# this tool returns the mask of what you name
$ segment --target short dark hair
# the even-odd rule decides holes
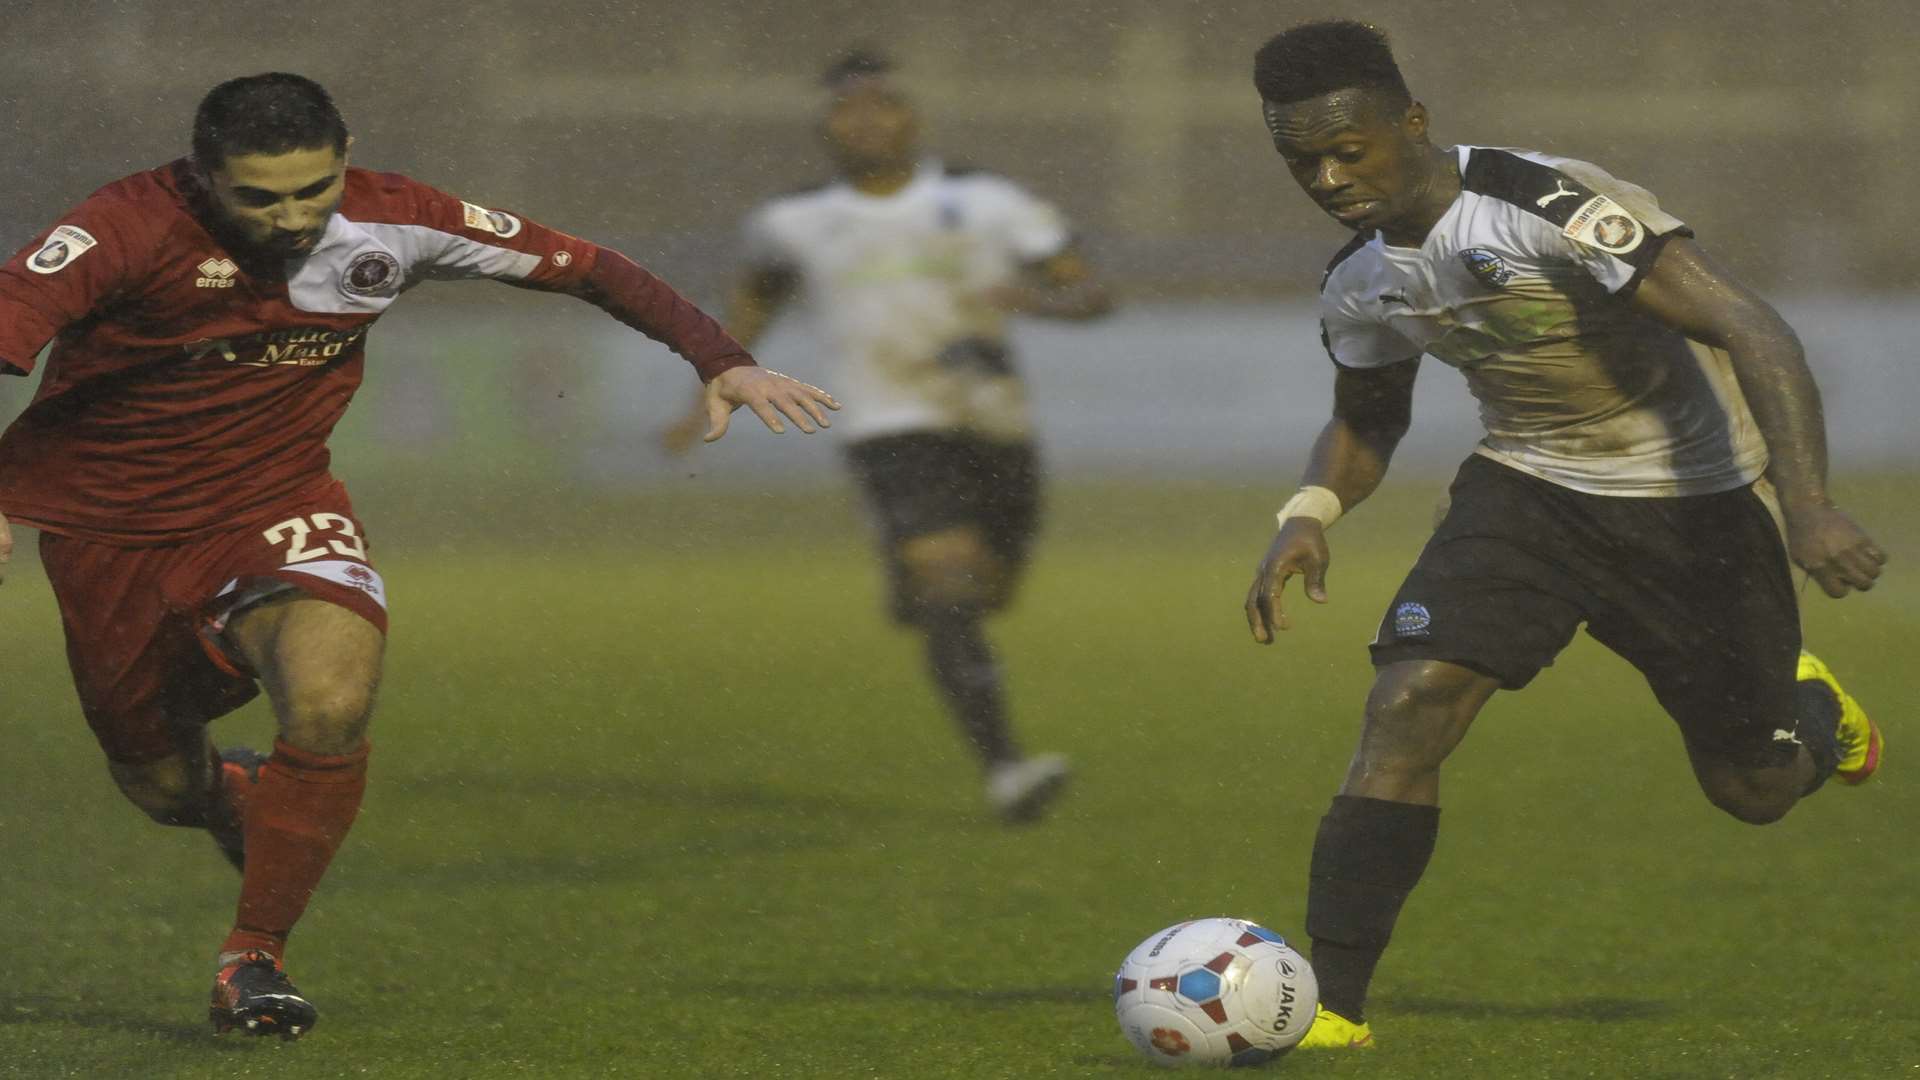
[[[885,76],[893,71],[894,63],[881,52],[866,46],[856,46],[848,50],[836,59],[823,71],[820,79],[821,85],[829,89],[837,89],[850,80]]]
[[[341,114],[324,88],[303,76],[280,72],[271,72],[233,79],[215,86],[200,102],[193,122],[192,155],[202,169],[219,168],[230,155],[259,153],[274,154],[329,146],[344,153],[349,135]]]
[[[1318,97],[1341,90],[1359,88],[1385,92],[1396,106],[1408,105],[1413,100],[1391,51],[1386,32],[1369,23],[1350,20],[1327,20],[1300,24],[1271,38],[1255,53],[1254,84],[1263,101],[1284,104]]]

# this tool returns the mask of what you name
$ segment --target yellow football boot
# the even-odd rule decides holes
[[[1799,655],[1796,676],[1798,681],[1819,681],[1831,690],[1840,708],[1836,737],[1840,747],[1840,757],[1834,776],[1850,786],[1861,784],[1870,778],[1880,764],[1884,743],[1882,733],[1871,721],[1857,701],[1846,692],[1828,667],[1810,652],[1802,651]]]
[[[1373,1037],[1369,1024],[1363,1022],[1357,1024],[1316,1004],[1315,1018],[1306,1035],[1297,1045],[1296,1049],[1373,1049]]]

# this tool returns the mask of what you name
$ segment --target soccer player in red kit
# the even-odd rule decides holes
[[[772,430],[824,428],[835,401],[823,391],[762,368],[709,317],[620,253],[394,175],[348,167],[345,122],[322,87],[300,76],[272,73],[226,81],[205,96],[194,120],[192,156],[103,187],[0,268],[0,372],[26,375],[50,340],[46,374],[31,405],[0,437],[0,563],[11,552],[8,518],[41,529],[40,555],[61,610],[71,667],[86,718],[123,793],[158,823],[207,829],[242,874],[236,921],[219,953],[210,1014],[215,1029],[298,1037],[318,1015],[283,972],[286,941],[358,812],[366,779],[368,720],[382,665],[387,595],[344,487],[330,475],[327,438],[361,381],[367,330],[406,288],[430,279],[481,278],[582,298],[683,355],[705,382],[711,438],[725,432],[732,409],[745,404]],[[266,689],[279,727],[271,754],[214,748],[206,726]]]

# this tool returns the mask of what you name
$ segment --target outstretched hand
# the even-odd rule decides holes
[[[838,410],[841,406],[832,395],[819,388],[759,366],[744,366],[727,369],[707,384],[704,395],[708,428],[702,440],[712,443],[726,434],[733,409],[746,406],[775,434],[784,433],[783,415],[807,434],[830,426],[827,410]]]
[[[1331,558],[1321,521],[1310,517],[1291,517],[1280,529],[1256,572],[1246,600],[1245,613],[1254,640],[1261,644],[1272,644],[1276,630],[1287,630],[1290,624],[1281,604],[1281,595],[1288,578],[1297,574],[1304,576],[1306,597],[1317,603],[1326,603],[1325,575]]]
[[[1886,560],[1885,552],[1845,513],[1830,505],[1784,508],[1787,527],[1788,550],[1792,561],[1806,571],[1829,597],[1840,598],[1851,590],[1867,591],[1873,587]]]

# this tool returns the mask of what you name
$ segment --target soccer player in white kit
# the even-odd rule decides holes
[[[1831,776],[1861,784],[1879,764],[1881,735],[1821,661],[1803,652],[1789,558],[1834,597],[1873,586],[1885,554],[1829,497],[1820,399],[1796,336],[1771,307],[1713,262],[1649,193],[1586,163],[1527,151],[1432,144],[1426,107],[1411,98],[1382,33],[1361,22],[1305,23],[1270,40],[1256,55],[1255,80],[1274,145],[1302,191],[1357,235],[1333,260],[1321,289],[1323,340],[1335,367],[1334,409],[1248,593],[1245,612],[1257,642],[1287,626],[1278,602],[1286,578],[1301,574],[1310,600],[1326,601],[1327,526],[1374,490],[1408,424],[1415,372],[1424,354],[1462,371],[1479,403],[1487,434],[1453,481],[1449,509],[1386,613],[1371,648],[1377,671],[1355,757],[1315,839],[1306,916],[1322,998],[1304,1047],[1369,1047],[1365,992],[1401,907],[1435,849],[1440,766],[1495,690],[1521,688],[1565,647],[1579,627],[1635,665],[1681,731],[1698,783],[1714,806],[1755,825],[1777,820]]]
[[[1035,817],[1066,781],[1069,765],[1060,754],[1026,756],[1013,738],[995,654],[981,624],[1011,600],[1039,521],[1039,473],[1025,388],[1008,352],[1007,315],[1091,319],[1111,309],[1108,290],[1091,276],[1059,212],[1003,176],[956,168],[919,153],[916,112],[889,76],[890,64],[876,55],[856,51],[830,66],[823,80],[831,97],[821,131],[840,174],[829,183],[775,198],[758,208],[745,223],[747,266],[730,298],[725,324],[749,348],[791,301],[800,301],[826,342],[845,387],[848,458],[875,521],[890,579],[892,616],[923,635],[931,678],[983,767],[988,804],[1009,822]],[[705,416],[698,405],[664,437],[670,450],[690,445]]]

